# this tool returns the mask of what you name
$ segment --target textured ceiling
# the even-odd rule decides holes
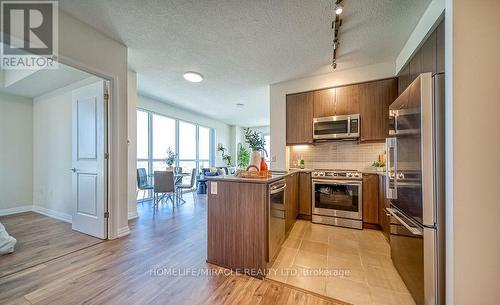
[[[233,124],[248,126],[269,124],[268,85],[304,76],[330,72],[331,50],[331,25],[333,1],[317,0],[160,0],[153,1],[113,0],[61,0],[60,5],[62,9],[129,47],[129,66],[138,73],[139,93]],[[347,69],[395,59],[427,6],[431,0],[345,0],[344,19],[341,29],[341,43],[338,54],[338,69]],[[198,71],[206,77],[204,82],[196,84],[186,82],[182,77],[184,71]],[[236,108],[235,103],[244,103],[246,107]]]
[[[4,88],[0,86],[0,92],[31,98],[33,98],[60,88],[62,88],[78,81],[91,77],[91,74],[78,70],[60,63],[59,68],[52,70],[39,70],[28,76],[23,78],[16,82]]]

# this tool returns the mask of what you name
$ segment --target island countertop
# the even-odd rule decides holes
[[[287,170],[271,170],[272,175],[270,177],[262,178],[253,178],[239,177],[234,175],[212,176],[206,176],[205,178],[209,181],[228,181],[237,182],[256,183],[260,183],[269,184],[284,178],[289,175],[294,173],[301,172],[310,172],[313,170],[307,169],[299,169],[292,168]]]

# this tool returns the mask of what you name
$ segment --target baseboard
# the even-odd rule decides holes
[[[117,238],[120,238],[129,234],[130,234],[130,230],[128,226],[124,226],[126,227],[119,228],[117,234]]]
[[[60,212],[42,207],[41,206],[33,205],[32,211],[49,217],[60,220],[65,222],[72,223],[72,215],[66,213]]]
[[[5,216],[15,214],[32,211],[32,205],[24,205],[26,206],[21,206],[13,208],[1,209],[0,210],[0,216]]]
[[[132,220],[133,219],[138,218],[138,214],[137,211],[131,211],[133,212],[129,212],[128,215],[128,220]]]

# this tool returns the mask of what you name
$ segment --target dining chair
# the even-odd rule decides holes
[[[152,190],[153,190],[153,185],[148,177],[147,173],[145,168],[137,168],[137,187],[136,198],[137,198],[139,191],[143,191],[143,196],[142,203],[144,202],[145,196],[147,191]]]
[[[174,173],[171,171],[154,171],[154,207],[157,207],[159,202],[163,200],[166,196],[167,201],[169,198],[172,202],[172,207],[174,207],[173,195],[175,191],[174,180]]]
[[[179,198],[184,201],[182,198],[183,196],[183,190],[188,189],[186,190],[193,189],[193,188],[195,184],[196,174],[196,168],[193,168],[191,174],[190,178],[190,182],[187,184],[177,184],[176,187],[176,191],[178,195],[180,192],[180,196]]]

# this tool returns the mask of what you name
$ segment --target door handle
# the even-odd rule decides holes
[[[78,170],[79,169],[73,168],[70,170],[74,173],[76,173]]]
[[[397,199],[397,145],[396,138],[386,138],[386,151],[387,155],[386,162],[386,199]],[[390,180],[391,167],[394,167],[394,188],[391,188]],[[391,156],[393,161],[391,163]]]

